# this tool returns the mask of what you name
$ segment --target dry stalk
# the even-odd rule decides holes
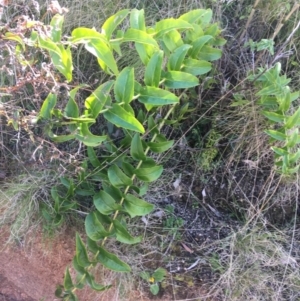
[[[273,34],[272,38],[274,41],[274,39],[278,34],[281,29],[284,25],[290,18],[295,11],[300,7],[300,4],[299,3],[295,3],[292,9],[291,10],[284,19],[282,23],[281,21],[277,26]]]
[[[240,45],[243,38],[246,33],[249,26],[253,18],[256,8],[258,5],[260,1],[261,0],[256,0],[253,6],[250,14],[246,24],[244,30],[241,35],[239,39],[239,43]]]
[[[282,28],[287,22],[295,11],[300,7],[300,4],[296,2],[291,10],[283,20],[282,22],[280,21],[275,30],[273,34],[271,39],[274,40]],[[280,54],[281,50],[283,50],[290,40],[294,34],[295,32],[299,27],[300,23],[298,22],[297,26],[295,28],[287,39],[285,43],[280,47],[280,51],[275,55],[275,59],[276,61],[279,54]],[[255,66],[258,66],[257,65],[261,60],[266,51],[267,50],[263,50],[259,55],[255,63]]]

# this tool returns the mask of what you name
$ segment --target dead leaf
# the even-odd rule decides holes
[[[187,252],[191,253],[191,254],[195,252],[188,247],[188,246],[183,243],[181,243],[184,248]]]
[[[180,187],[181,179],[181,177],[180,177],[178,178],[177,178],[173,184],[173,186],[175,189],[176,190]]]
[[[242,160],[242,162],[243,162],[249,166],[249,168],[254,169],[258,168],[258,161],[246,160]]]

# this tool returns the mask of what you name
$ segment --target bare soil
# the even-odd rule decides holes
[[[74,249],[74,242],[66,236],[62,239],[44,241],[39,234],[34,241],[25,247],[21,244],[5,245],[7,239],[7,235],[1,235],[0,243],[2,247],[0,255],[0,300],[3,301],[52,301],[56,300],[54,294],[56,286],[62,282],[65,268],[72,260]]]
[[[1,229],[0,238],[0,301],[57,301],[61,299],[55,297],[54,293],[57,285],[62,284],[66,266],[71,265],[75,250],[75,234],[66,232],[55,239],[46,239],[39,233],[35,233],[35,238],[30,243],[7,245],[8,231]],[[137,291],[132,291],[129,297],[121,296],[118,290],[112,288],[104,293],[98,293],[91,291],[88,287],[76,293],[81,301],[106,301],[128,300],[128,297],[132,300],[150,301],[143,294]],[[169,300],[164,298],[159,300],[164,301]]]

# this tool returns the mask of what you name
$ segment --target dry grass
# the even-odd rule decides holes
[[[0,210],[1,214],[0,227],[4,225],[10,225],[10,240],[23,243],[32,236],[34,232],[40,227],[41,220],[40,211],[40,206],[43,204],[52,207],[52,203],[49,194],[49,190],[55,181],[52,175],[45,172],[40,172],[36,174],[25,174],[13,177],[14,181],[7,181],[1,185],[0,198]]]

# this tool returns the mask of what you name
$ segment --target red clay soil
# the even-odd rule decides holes
[[[0,234],[0,301],[58,301],[54,294],[57,285],[62,283],[65,269],[71,262],[74,255],[75,246],[74,243],[74,234],[64,234],[62,238],[58,238],[54,240],[45,240],[38,234],[34,241],[25,247],[20,245],[6,246],[7,237],[3,233],[2,228]],[[97,294],[87,289],[77,292],[81,301],[114,301],[123,300],[116,291],[112,289],[103,294]],[[148,300],[137,294],[135,300]]]
[[[0,301],[52,301],[56,300],[54,293],[57,284],[62,282],[65,267],[72,261],[74,246],[73,240],[69,239],[44,241],[38,236],[30,246],[15,245],[5,246],[7,236],[1,234],[0,242],[1,246],[0,253]]]
[[[54,293],[57,285],[62,284],[66,267],[71,264],[75,251],[75,233],[65,233],[60,235],[55,239],[45,239],[39,234],[35,234],[35,239],[23,246],[19,244],[9,245],[6,244],[8,236],[3,228],[0,231],[0,301],[59,301],[60,299],[55,297]],[[133,301],[150,301],[143,294],[137,291],[130,292],[130,297],[120,296],[118,291],[112,288],[104,293],[98,293],[93,291],[88,288],[86,288],[77,292],[80,301],[117,301],[122,300]],[[167,301],[172,299],[162,299],[154,298],[160,301]]]

